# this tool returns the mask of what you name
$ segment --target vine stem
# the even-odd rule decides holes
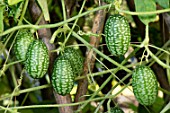
[[[91,45],[87,42],[74,32],[73,31],[73,36],[74,36],[84,43],[86,46],[92,49],[97,53],[104,58],[105,58],[112,63],[118,66],[114,72],[112,73],[116,73],[119,69],[125,69],[125,67],[121,65],[125,64],[131,55],[124,60],[121,64],[119,64],[113,60],[109,57],[105,55],[95,48],[91,47]],[[108,82],[109,81],[112,79],[112,76],[109,76],[103,83],[97,91],[93,93],[93,95],[88,99],[90,100],[94,98],[97,94],[100,90],[101,92],[101,90]],[[85,103],[81,106],[79,108],[76,112],[77,113],[81,111],[88,103],[89,102],[83,102]],[[132,72],[132,71],[126,68],[126,71],[130,73]],[[134,53],[138,50],[140,49],[138,48],[137,47],[136,51],[132,52]]]
[[[146,51],[147,51],[152,58],[160,65],[165,68],[170,69],[170,66],[165,64],[164,62],[163,62],[157,57],[149,50],[148,46],[145,46]]]
[[[85,12],[79,15],[77,15],[64,21],[52,24],[37,25],[21,25],[10,28],[1,33],[0,32],[0,36],[3,36],[13,31],[24,28],[30,28],[35,29],[39,30],[37,29],[48,28],[53,28],[58,27],[64,25],[64,24],[72,21],[76,19],[84,16],[96,11],[107,8],[111,5],[108,4],[100,7],[98,7],[93,9]]]
[[[67,36],[65,40],[64,41],[63,45],[65,45],[69,38],[71,34],[77,23],[79,19],[80,18],[77,18],[74,23]],[[84,0],[80,10],[78,14],[79,15],[82,13],[84,6],[86,2],[86,0]]]
[[[123,66],[112,59],[106,55],[101,52],[97,49],[90,45],[88,42],[78,35],[77,35],[73,30],[72,35],[78,39],[82,42],[90,49],[92,49],[98,54],[102,57],[106,59],[115,65],[128,72],[131,72],[131,70]]]
[[[6,108],[9,108],[11,102],[13,98],[16,91],[18,91],[18,90],[22,83],[23,76],[23,72],[21,72],[21,75],[19,81],[18,79],[18,84],[15,88],[12,93],[8,104]],[[5,113],[9,110],[6,109],[4,113]]]
[[[153,45],[147,45],[150,47],[154,48],[167,54],[170,55],[170,51],[169,53],[168,51],[158,47]],[[170,40],[169,39],[169,41],[170,41]]]
[[[0,99],[0,101],[1,101],[12,96],[16,96],[20,94],[29,92],[39,90],[46,88],[48,88],[52,86],[49,84],[45,84],[45,85],[34,87],[22,90],[20,90],[16,92],[12,95],[12,94],[6,96],[2,96]]]
[[[6,108],[2,106],[0,106],[1,110],[6,110],[12,113],[20,113],[9,108]]]
[[[115,7],[118,12],[125,13],[131,15],[145,15],[158,14],[168,12],[170,12],[170,8],[165,9],[161,10],[152,11],[148,12],[135,12],[122,10],[117,7]]]
[[[169,85],[170,83],[170,69],[166,69],[168,81]],[[166,63],[169,67],[169,63],[170,59],[169,61],[170,57],[169,55],[166,55]]]
[[[167,104],[166,105],[160,112],[161,113],[166,113],[166,110],[167,112],[170,108],[170,102]]]
[[[43,85],[31,88],[20,90],[14,93],[14,96],[17,96],[21,94],[34,91],[39,90],[46,88],[48,88],[52,86],[50,84],[46,84],[44,85]],[[98,76],[111,72],[114,72],[115,70],[115,68],[112,69],[108,70],[107,70],[100,72],[93,73],[90,75],[91,74],[87,74],[87,76],[79,76],[75,78],[76,81],[86,78],[88,76],[93,76],[91,77]],[[0,97],[0,101],[1,101],[12,96],[10,95],[12,94],[4,96],[1,98]]]
[[[145,28],[145,38],[143,42],[141,43],[140,47],[148,46],[149,44],[149,25],[147,24]]]
[[[22,23],[22,19],[23,21],[24,17],[28,4],[29,0],[25,0],[24,7],[22,11],[20,19],[18,23],[18,25],[21,25]]]
[[[164,49],[167,48],[167,46],[170,44],[170,40],[167,41],[161,48],[163,48]],[[158,56],[159,59],[163,55],[163,53],[162,54],[160,54],[161,53],[161,51],[159,51],[155,54],[155,56]],[[154,63],[155,63],[155,60],[150,63],[150,66]],[[159,54],[160,54],[160,55]],[[159,55],[159,56],[158,55]]]
[[[87,49],[86,52],[86,54],[84,62],[83,71],[81,75],[84,76],[85,76],[93,70],[96,58],[95,60],[96,53],[92,50],[94,49]],[[104,21],[106,16],[106,12],[104,10],[101,10],[97,11],[94,18],[92,27],[91,32],[94,33],[100,33],[98,34],[102,33],[104,26]],[[78,85],[76,94],[75,98],[75,102],[82,101],[86,99],[84,96],[87,92],[88,86],[88,76],[87,79],[83,79],[79,81],[78,80]],[[102,36],[97,37],[93,36],[90,36],[89,45],[90,45],[95,48],[97,49],[98,48],[101,37]],[[105,4],[104,3],[103,1],[102,3],[98,5],[100,6],[101,4],[101,6]],[[77,106],[75,107],[73,108],[76,109],[77,109],[78,106]],[[83,111],[79,112],[81,113]],[[90,78],[89,81],[90,83]]]
[[[19,109],[17,110],[22,109],[37,108],[42,108],[57,107],[70,106],[74,106],[82,104],[86,102],[88,103],[92,101],[96,101],[106,99],[111,99],[115,97],[121,92],[128,86],[132,83],[130,82],[118,92],[116,94],[105,97],[100,97],[89,100],[82,101],[80,102],[72,103],[64,104],[60,104],[46,105],[48,104],[44,105],[33,105],[25,106],[11,107],[6,109]]]
[[[169,91],[164,89],[160,87],[158,87],[158,89],[168,95],[170,95],[170,92]]]
[[[79,15],[77,15],[71,18],[66,20],[67,21],[63,21],[58,23],[52,24],[36,25],[22,25],[16,26],[4,31],[5,32],[0,33],[0,36],[3,36],[13,31],[24,28],[31,28],[35,29],[50,28],[54,28],[60,26],[61,26],[66,23],[70,22],[78,18],[82,17],[91,13],[102,9],[109,8],[110,6],[110,4],[106,4],[108,5],[104,5],[93,9],[85,12]],[[151,12],[136,12],[126,11],[118,9],[116,9],[120,12],[121,12],[131,15],[143,15],[156,14],[168,12],[170,12],[170,8],[167,9],[159,10]]]
[[[119,85],[121,84],[119,83],[121,83],[129,77],[131,76],[131,73],[130,73],[124,77],[119,81],[121,82],[119,82],[115,85],[113,87],[105,96],[106,97],[110,95],[115,88]],[[103,104],[105,100],[102,100],[98,105],[98,107],[96,109],[94,113],[98,113],[98,109],[99,110],[101,105]]]
[[[66,16],[66,12],[64,0],[61,0],[62,7],[63,13],[63,17],[64,21],[67,20]],[[66,22],[66,24],[67,24],[67,23]]]

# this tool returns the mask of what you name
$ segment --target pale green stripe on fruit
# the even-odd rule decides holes
[[[74,83],[73,70],[69,61],[69,60],[66,59],[61,57],[60,55],[59,59],[58,57],[54,63],[53,71],[52,76],[52,84],[54,88],[55,91],[59,94],[64,96],[65,95],[70,93],[73,87]]]
[[[134,70],[134,71],[132,75],[132,85],[134,94],[139,103],[143,104],[144,105],[152,105],[155,101],[157,97],[158,90],[158,86],[157,81],[155,75],[151,69],[149,67],[145,66],[140,66],[138,67]]]
[[[16,55],[17,60],[25,60],[26,56],[26,53],[29,46],[32,41],[34,41],[34,37],[32,33],[27,29],[23,29],[19,30],[17,35],[16,38],[13,49],[14,51],[15,57]]]
[[[126,18],[120,15],[116,14],[117,15],[113,15],[108,18],[105,25],[105,30],[104,30],[106,42],[108,48],[110,52],[114,55],[124,55],[126,51],[127,51],[130,44],[131,36],[130,31],[130,27],[127,20],[126,19]]]
[[[33,41],[30,45],[26,54],[26,60],[25,67],[30,76],[32,76],[34,78],[42,78],[46,73],[48,69],[49,63],[49,61],[48,50],[46,46],[43,42],[39,40],[34,40],[36,41]]]
[[[80,56],[80,52],[79,54],[78,51],[72,48],[66,48],[62,54],[63,57],[69,60],[69,62],[70,62],[73,69],[74,74],[74,78],[77,74],[78,75],[82,72],[83,68],[83,59],[81,55]]]

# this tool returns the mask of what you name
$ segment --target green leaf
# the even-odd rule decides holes
[[[164,8],[169,8],[170,7],[169,4],[169,0],[155,0],[158,4]]]
[[[4,28],[3,19],[3,13],[5,6],[1,5],[0,6],[0,33],[3,32]]]
[[[8,0],[8,4],[10,5],[14,5],[24,0]]]
[[[135,7],[137,12],[149,12],[156,11],[156,3],[152,0],[135,0]],[[149,15],[140,15],[139,18],[145,25],[149,24],[151,22],[155,21],[156,17],[156,14],[151,14]]]
[[[44,17],[46,21],[50,21],[50,18],[48,8],[47,0],[37,0],[38,3],[41,8],[44,15]]]

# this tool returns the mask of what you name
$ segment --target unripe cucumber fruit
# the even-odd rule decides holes
[[[28,48],[28,50],[26,54],[26,58],[25,65],[26,70],[31,77],[36,78],[42,78],[46,73],[48,69],[49,65],[49,59],[48,50],[45,44],[40,40],[35,40],[32,42],[31,43]]]
[[[117,107],[112,107],[110,110],[110,112],[111,113],[124,113],[124,112],[121,108],[116,106]],[[109,112],[105,112],[105,113],[109,113]]]
[[[115,1],[113,0],[103,0],[104,2],[109,3],[113,3]]]
[[[141,66],[137,67],[133,72],[132,77],[132,85],[134,94],[138,102],[143,105],[152,105],[155,101],[157,97],[158,91],[158,85],[157,80],[154,73],[149,67],[145,66]]]
[[[83,59],[81,55],[80,55],[78,51],[73,48],[72,48],[68,47],[70,48],[65,48],[64,52],[62,52],[61,56],[65,58],[66,59],[68,59],[73,69],[74,75],[74,76],[78,75],[82,72],[83,68]]]
[[[53,69],[52,78],[52,84],[55,91],[59,94],[64,96],[65,95],[70,93],[73,87],[74,83],[74,77],[73,70],[69,61],[70,60],[65,59],[65,58],[60,56],[60,57],[55,60]]]
[[[111,15],[107,20],[105,26],[104,32],[105,36],[106,44],[108,48],[111,53],[112,54],[116,56],[123,55],[127,52],[128,48],[129,47],[131,38],[130,27],[126,18],[118,14],[114,14],[116,15]]]
[[[15,56],[16,56],[17,60],[25,60],[27,50],[31,42],[34,41],[34,37],[32,33],[27,29],[22,29],[20,30],[19,30],[17,35],[16,38],[13,48]]]

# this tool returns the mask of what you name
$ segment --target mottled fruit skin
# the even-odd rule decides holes
[[[158,87],[157,80],[154,73],[149,67],[145,66],[141,66],[137,67],[133,72],[132,77],[132,85],[134,94],[139,103],[143,105],[152,105],[155,101],[157,97],[158,91]]]
[[[26,54],[26,59],[25,66],[26,70],[29,74],[32,77],[36,79],[37,78],[42,78],[46,73],[48,69],[49,63],[48,49],[47,48],[45,44],[40,40],[35,40],[29,45],[28,50]]]
[[[113,107],[115,108],[111,108],[110,113],[124,113],[124,111],[119,107]],[[105,112],[108,113],[110,112]]]
[[[64,96],[65,95],[70,93],[73,87],[74,83],[74,77],[73,70],[69,61],[70,60],[68,60],[63,57],[60,57],[56,59],[54,63],[53,71],[52,76],[52,84],[55,91],[59,94]]]
[[[34,37],[32,33],[27,29],[22,29],[20,30],[19,30],[17,35],[16,38],[13,48],[15,56],[16,56],[17,60],[25,60],[26,56],[26,53],[29,46],[32,41],[34,41]]]
[[[114,15],[111,15],[107,20],[105,26],[104,32],[105,36],[106,44],[108,48],[111,53],[112,54],[116,56],[123,55],[127,52],[128,48],[129,47],[131,38],[130,27],[126,18],[118,14]]]
[[[73,68],[74,76],[78,75],[82,72],[83,68],[83,58],[82,57],[77,50],[74,49],[69,47],[70,48],[65,48],[64,53],[63,51],[62,56],[66,59],[68,59],[71,64],[72,68]]]
[[[113,0],[103,0],[104,2],[109,3],[113,3],[115,1]]]

